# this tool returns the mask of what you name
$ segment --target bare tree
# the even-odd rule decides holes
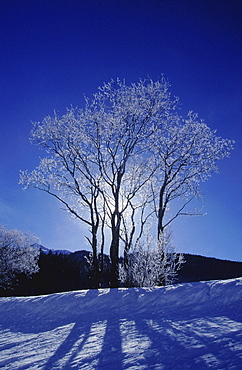
[[[98,250],[103,254],[104,246],[110,243],[111,273],[111,287],[118,287],[118,262],[121,246],[127,256],[130,249],[141,243],[146,224],[155,213],[158,220],[158,238],[162,238],[165,228],[178,216],[188,212],[184,210],[186,206],[193,198],[199,195],[199,183],[207,179],[216,169],[216,162],[228,154],[232,147],[232,141],[219,139],[203,122],[198,122],[197,117],[190,113],[185,121],[177,113],[178,99],[171,96],[169,83],[163,78],[155,82],[150,79],[129,86],[118,79],[104,84],[90,100],[86,98],[86,104],[84,110],[70,109],[61,118],[56,114],[52,117],[46,117],[42,123],[35,123],[31,135],[31,142],[47,152],[47,157],[42,159],[39,166],[32,172],[22,171],[20,181],[26,188],[32,186],[48,193],[58,199],[71,214],[87,226],[91,234],[86,236],[93,250],[94,287],[98,287],[102,268],[98,261]],[[183,199],[184,201],[176,214],[167,219],[168,206],[174,199]]]
[[[69,212],[89,227],[92,237],[90,241],[93,251],[95,265],[99,237],[99,244],[103,246],[105,234],[104,229],[108,227],[111,231],[110,254],[112,265],[111,286],[118,286],[118,261],[122,224],[125,212],[142,187],[150,177],[149,171],[144,170],[144,166],[151,157],[150,147],[157,129],[161,127],[176,105],[177,99],[171,99],[168,82],[163,78],[155,83],[151,80],[144,81],[128,86],[119,80],[104,84],[94,96],[92,100],[86,99],[86,105],[84,110],[77,110],[71,109],[63,116],[46,117],[42,123],[35,123],[32,132],[31,142],[46,150],[48,157],[41,160],[40,166],[30,173],[26,171],[22,172],[20,181],[26,188],[30,186],[37,188],[50,194],[59,200]]]
[[[29,233],[23,233],[17,230],[11,230],[0,224],[0,287],[5,288],[12,288],[17,274],[23,273],[28,276],[30,276],[35,273],[39,271],[38,262],[39,252],[39,248],[34,246],[40,241],[35,236]]]
[[[101,177],[104,184],[103,191],[111,232],[110,255],[112,265],[111,278],[111,286],[118,287],[118,261],[122,228],[122,224],[129,213],[128,209],[141,189],[151,177],[150,171],[145,168],[152,154],[151,149],[155,134],[162,126],[176,106],[177,100],[171,98],[168,82],[163,78],[155,83],[151,80],[144,81],[128,86],[119,80],[113,81],[102,86],[87,107],[93,131],[91,139],[96,150],[96,160],[98,164]],[[152,174],[155,169],[151,168]]]
[[[42,123],[34,123],[31,139],[32,143],[43,149],[47,152],[48,156],[40,160],[40,165],[30,173],[27,171],[21,171],[20,183],[26,188],[30,186],[46,192],[59,200],[67,211],[72,215],[87,225],[91,234],[91,238],[87,235],[86,237],[91,245],[93,253],[92,263],[93,265],[93,286],[98,288],[99,280],[98,255],[98,232],[105,218],[101,218],[102,210],[102,196],[99,185],[100,181],[100,177],[98,173],[98,165],[93,158],[92,148],[89,144],[88,137],[88,125],[85,114],[81,111],[77,114],[74,109],[70,109],[63,117],[58,117],[56,113],[53,117],[47,116]],[[102,238],[101,232],[99,237]]]

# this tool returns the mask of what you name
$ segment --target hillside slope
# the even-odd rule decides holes
[[[142,288],[86,290],[33,297],[14,297],[0,298],[0,368],[5,369],[41,369],[45,370],[54,369],[156,369],[242,369],[242,278],[229,280],[192,283],[148,289]]]

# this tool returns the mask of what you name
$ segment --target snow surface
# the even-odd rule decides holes
[[[0,369],[86,369],[108,369],[112,370],[127,369],[237,369],[242,369],[242,278],[228,280],[181,284],[167,287],[150,288],[108,289],[77,291],[33,297],[16,297],[0,298]]]

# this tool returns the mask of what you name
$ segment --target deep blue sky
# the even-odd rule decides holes
[[[181,218],[173,224],[174,243],[181,251],[190,253],[242,261],[242,110],[242,0],[189,0],[159,0],[105,0],[35,0],[23,1],[2,0],[0,4],[0,43],[1,47],[0,70],[0,97],[1,101],[0,120],[0,222],[10,227],[34,233],[41,238],[42,244],[50,248],[75,250],[85,248],[81,224],[69,220],[59,204],[48,195],[33,189],[23,192],[18,182],[20,169],[33,169],[38,163],[41,152],[31,146],[28,139],[32,121],[38,121],[55,110],[62,114],[69,105],[83,107],[83,94],[91,96],[102,83],[116,77],[125,78],[127,83],[135,82],[148,76],[156,80],[163,73],[172,85],[172,93],[180,97],[183,115],[193,109],[221,137],[237,140],[230,159],[223,160],[220,164],[220,173],[201,186],[205,195],[203,205],[206,216],[191,218]]]

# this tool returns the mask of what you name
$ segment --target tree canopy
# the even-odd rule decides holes
[[[0,287],[4,289],[11,288],[17,283],[16,279],[19,274],[23,274],[29,277],[30,276],[38,271],[39,269],[38,265],[39,249],[35,247],[35,244],[38,243],[38,239],[33,235],[29,233],[23,233],[18,230],[11,230],[4,226],[0,224]]]

